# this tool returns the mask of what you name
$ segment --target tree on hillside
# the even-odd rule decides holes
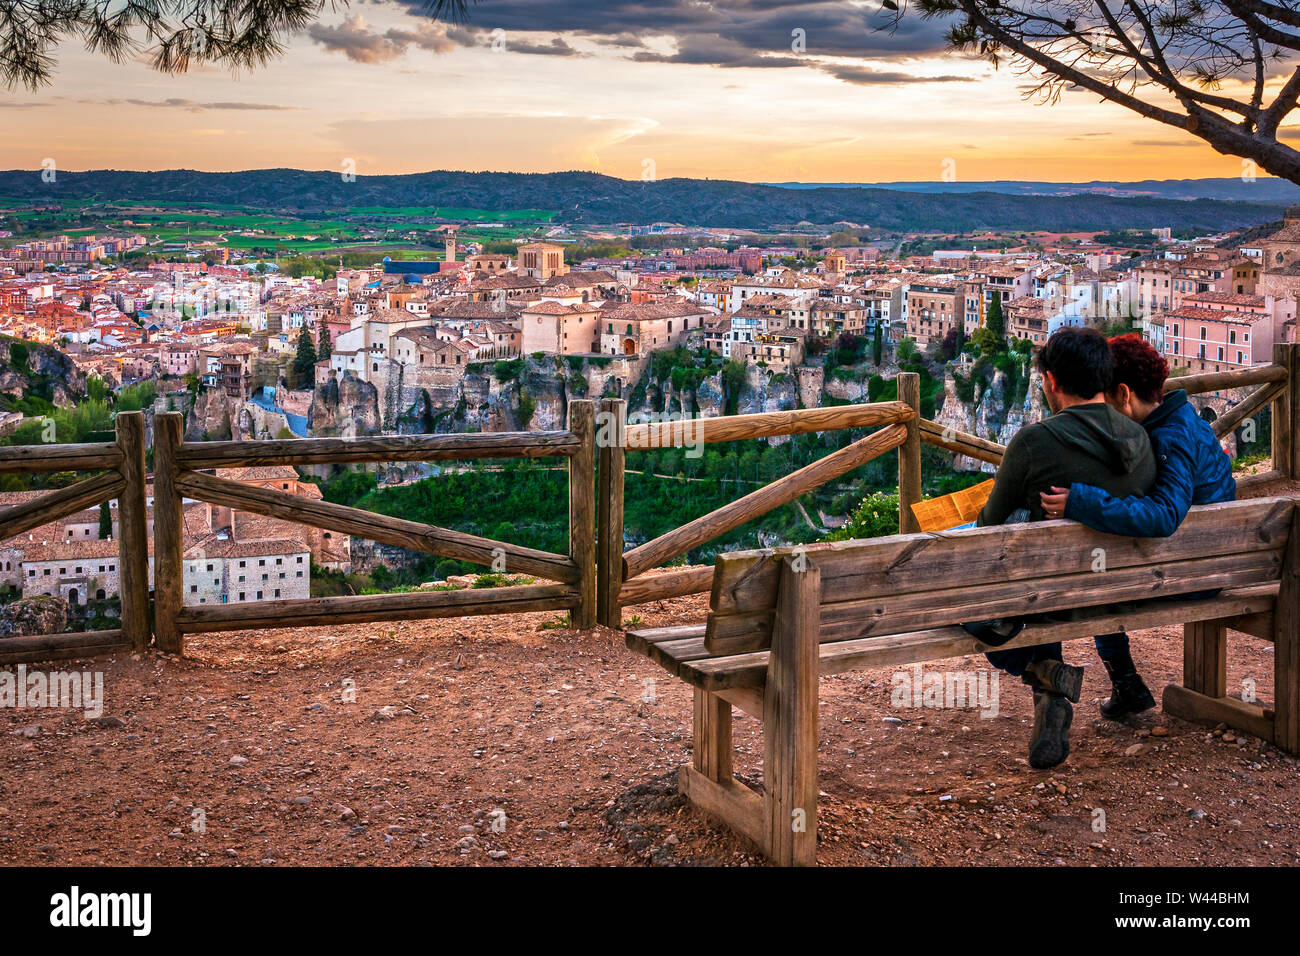
[[[305,383],[312,383],[314,376],[314,366],[317,360],[316,352],[307,329],[303,327],[298,337],[293,367],[296,387],[301,387]]]
[[[872,350],[873,363],[876,367],[880,366],[883,356],[883,341],[882,320],[877,319],[874,331]]]
[[[284,53],[289,36],[314,24],[321,16],[348,6],[348,0],[165,0],[108,4],[102,0],[0,0],[0,80],[9,88],[21,86],[34,90],[51,83],[56,61],[52,51],[62,43],[75,41],[116,64],[143,55],[155,70],[180,74],[195,66],[212,65],[231,70],[259,68]],[[425,0],[422,7],[431,17],[455,22],[467,16],[469,0]]]
[[[106,540],[112,537],[112,518],[109,503],[106,501],[101,503],[99,510],[98,538],[102,540]]]
[[[999,341],[1005,341],[1006,335],[1005,319],[1000,295],[994,293],[986,311],[985,320],[985,327],[996,336]]]
[[[1157,122],[1186,131],[1224,154],[1245,157],[1272,174],[1300,183],[1300,151],[1283,142],[1279,129],[1300,100],[1300,68],[1293,55],[1300,51],[1300,4],[1292,0],[1199,0],[1176,4],[1157,0],[883,0],[885,26],[893,29],[911,8],[923,18],[949,21],[948,41],[954,49],[982,57],[997,66],[1006,63],[1030,80],[1026,95],[1054,104],[1068,88],[1089,92]]]
[[[319,332],[316,353],[317,361],[328,360],[332,354],[332,345],[330,333],[328,327],[322,322]]]

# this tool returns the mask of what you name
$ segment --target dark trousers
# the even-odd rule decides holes
[[[991,665],[1013,676],[1022,676],[1026,667],[1032,662],[1042,660],[1063,660],[1061,643],[1054,643],[1035,646],[988,652],[985,656]],[[1129,639],[1125,631],[1096,636],[1094,640],[1098,655],[1104,662],[1129,652]]]
[[[1096,636],[1094,640],[1097,652],[1102,661],[1112,660],[1129,652],[1129,637],[1124,631],[1110,634]]]
[[[1027,666],[1032,662],[1046,660],[1062,661],[1062,646],[1059,642],[1025,647],[1012,648],[1007,650],[986,652],[985,656],[991,665],[1015,677],[1022,676]]]

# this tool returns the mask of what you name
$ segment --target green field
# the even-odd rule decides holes
[[[163,211],[142,211],[145,204],[102,202],[59,203],[59,211],[34,211],[0,212],[0,225],[5,221],[16,234],[7,244],[59,234],[75,235],[110,230],[134,231],[147,235],[156,249],[167,243],[212,242],[246,253],[257,250],[274,255],[317,255],[340,251],[379,250],[435,250],[441,245],[441,237],[435,234],[446,222],[412,220],[450,220],[462,225],[460,238],[470,241],[517,240],[534,237],[557,213],[540,209],[496,210],[444,207],[355,207],[329,219],[298,218],[291,215],[265,213],[245,207],[224,207],[198,202],[182,204],[152,203],[146,205]],[[19,200],[0,196],[0,208],[25,204]],[[235,234],[257,231],[255,235]]]
[[[555,217],[556,212],[537,209],[530,209],[499,211],[468,208],[448,207],[355,207],[348,210],[348,214],[358,216],[411,217],[430,217],[466,221],[495,222],[549,222]]]

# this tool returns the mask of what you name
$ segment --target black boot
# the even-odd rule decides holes
[[[1046,691],[1060,694],[1072,702],[1079,702],[1084,674],[1084,668],[1069,665],[1057,660],[1038,660],[1027,665],[1021,680],[1036,691]]]
[[[1068,699],[1058,693],[1035,689],[1033,693],[1035,717],[1029,749],[1029,765],[1035,769],[1049,769],[1065,761],[1069,754],[1069,729],[1072,722],[1072,706]]]
[[[1137,671],[1130,653],[1124,652],[1110,659],[1102,660],[1112,683],[1112,695],[1100,705],[1100,712],[1106,719],[1117,720],[1155,707],[1155,699]]]

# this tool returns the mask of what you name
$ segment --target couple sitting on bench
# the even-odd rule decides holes
[[[1094,329],[1066,327],[1053,334],[1036,357],[1051,417],[1020,429],[1009,442],[990,497],[977,520],[983,526],[1065,517],[1102,532],[1138,537],[1167,537],[1175,532],[1191,506],[1235,500],[1236,488],[1230,461],[1209,425],[1193,409],[1184,390],[1162,394],[1169,367],[1164,358],[1138,335],[1130,334],[1107,340]],[[1079,702],[1084,668],[1064,664],[1060,642],[987,653],[990,663],[1033,688],[1035,716],[1029,749],[1029,765],[1039,769],[1054,767],[1068,758],[1072,702]],[[1133,662],[1126,633],[1098,635],[1094,644],[1112,682],[1112,696],[1100,706],[1102,715],[1113,720],[1154,707],[1155,701]],[[967,630],[986,644],[999,645],[1019,634],[1023,621],[999,620],[965,624]]]

